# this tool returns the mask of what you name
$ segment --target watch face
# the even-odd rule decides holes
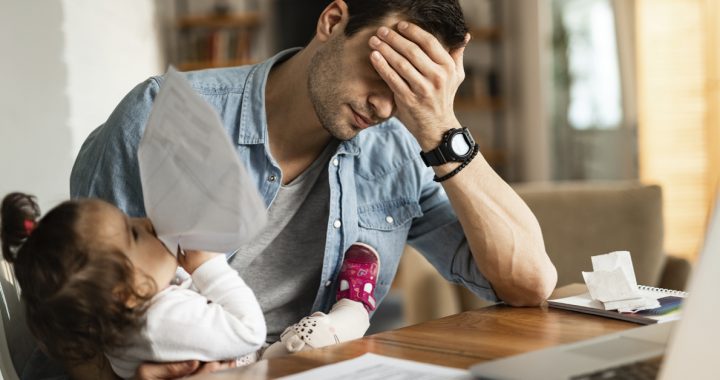
[[[454,154],[461,157],[465,156],[471,151],[471,147],[467,141],[462,133],[458,133],[453,136],[452,137],[450,142],[451,148]]]

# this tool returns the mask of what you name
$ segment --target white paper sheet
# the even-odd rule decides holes
[[[474,379],[468,371],[412,361],[387,357],[370,353],[366,353],[360,357],[310,370],[297,374],[281,378],[285,380],[333,380],[343,378],[347,379],[376,380],[434,380],[438,379],[457,380],[469,380]]]
[[[593,272],[581,272],[592,298],[603,303],[605,310],[618,310],[622,312],[631,312],[655,308],[660,306],[659,302],[653,298],[643,297],[638,288],[630,253],[626,251],[615,251],[607,254],[592,256]]]
[[[170,68],[155,100],[148,124],[139,146],[138,156],[145,209],[161,240],[173,254],[181,247],[186,250],[205,250],[219,252],[231,252],[258,233],[263,227],[267,219],[265,206],[249,176],[240,162],[215,110],[196,93],[182,75]]]

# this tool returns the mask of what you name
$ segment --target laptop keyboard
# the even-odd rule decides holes
[[[649,359],[619,366],[613,367],[590,373],[572,377],[571,380],[582,380],[629,379],[656,379],[659,371],[662,360],[662,357],[657,357]]]

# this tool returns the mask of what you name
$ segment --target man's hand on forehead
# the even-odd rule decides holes
[[[385,26],[379,28],[369,40],[369,45],[373,51],[371,55],[371,61],[375,69],[393,92],[397,109],[397,116],[407,127],[424,149],[431,149],[435,147],[446,129],[460,127],[454,114],[453,101],[458,87],[464,78],[463,57],[464,47],[448,51],[436,37],[414,24],[402,21],[398,23],[395,30]]]

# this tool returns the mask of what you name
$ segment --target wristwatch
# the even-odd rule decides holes
[[[420,153],[422,159],[426,166],[438,166],[450,162],[463,162],[472,155],[476,144],[467,128],[454,128],[447,131],[443,136],[442,141],[438,147],[430,151]]]

